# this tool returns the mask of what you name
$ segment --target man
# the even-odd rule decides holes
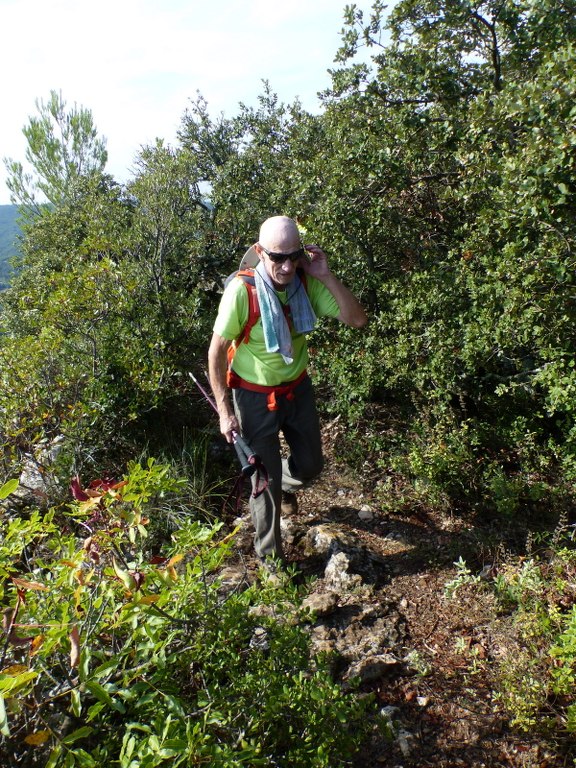
[[[209,350],[209,376],[220,418],[220,430],[230,443],[234,432],[241,433],[268,469],[269,483],[267,490],[250,500],[250,511],[255,530],[254,542],[256,553],[265,564],[284,560],[280,529],[280,517],[283,495],[287,495],[292,509],[296,508],[294,492],[320,473],[323,463],[320,429],[311,382],[306,372],[308,357],[305,333],[313,328],[317,317],[333,317],[350,326],[360,328],[367,323],[367,315],[357,299],[330,270],[325,253],[317,245],[302,245],[296,221],[284,216],[274,216],[263,223],[253,251],[258,260],[254,280],[260,315],[246,338],[241,339],[249,314],[250,293],[241,277],[231,280],[222,297]],[[279,434],[283,432],[291,456],[282,460]],[[237,348],[227,376],[229,348],[234,341]],[[228,385],[232,387],[233,405],[230,400]]]

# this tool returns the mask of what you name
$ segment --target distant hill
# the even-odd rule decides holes
[[[11,269],[9,262],[18,252],[18,237],[20,230],[17,223],[18,213],[18,208],[14,205],[0,205],[0,289],[6,288],[9,282],[9,278]]]

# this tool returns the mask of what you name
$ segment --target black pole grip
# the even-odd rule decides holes
[[[254,473],[256,469],[255,465],[250,463],[248,455],[244,452],[237,438],[236,438],[234,442],[234,448],[241,465],[242,469],[241,469],[243,476],[250,477]]]
[[[241,449],[246,457],[246,460],[250,462],[250,464],[260,464],[260,457],[254,453],[242,436],[237,433],[234,433],[234,439]]]

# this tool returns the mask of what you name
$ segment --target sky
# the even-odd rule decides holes
[[[48,100],[51,90],[59,91],[68,105],[90,109],[99,135],[106,138],[109,159],[106,170],[122,183],[133,176],[134,160],[140,148],[160,138],[174,146],[183,114],[199,91],[207,101],[211,116],[237,114],[239,102],[255,107],[265,78],[281,101],[289,104],[298,96],[305,108],[315,113],[321,108],[316,94],[330,85],[328,69],[334,66],[347,0],[98,0],[0,0],[0,70],[3,74],[1,90],[3,107],[0,119],[0,204],[9,204],[4,157],[25,162],[26,141],[21,130],[37,112],[36,100]],[[369,15],[371,0],[356,0],[356,6]]]

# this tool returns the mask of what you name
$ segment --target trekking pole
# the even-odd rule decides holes
[[[237,431],[232,431],[233,444],[238,458],[242,467],[242,475],[249,477],[262,467],[261,458],[256,454],[252,450],[242,436]],[[189,375],[194,382],[204,397],[214,410],[217,415],[219,411],[213,398],[204,388],[191,371]]]

